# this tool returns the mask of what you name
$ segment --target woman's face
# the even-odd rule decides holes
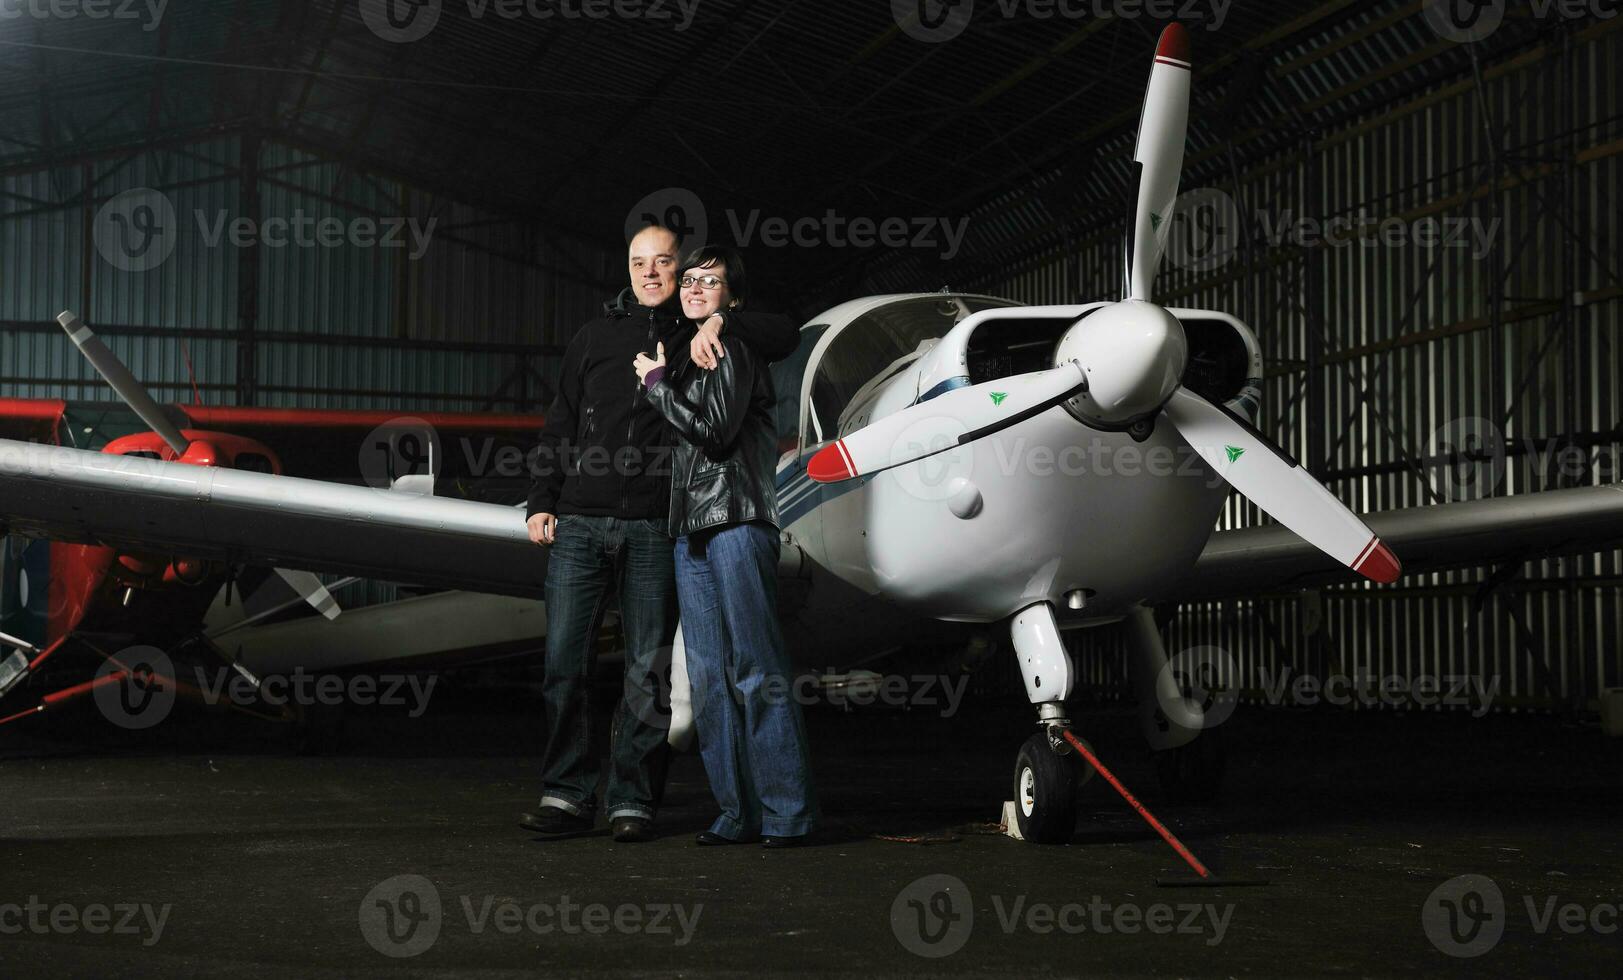
[[[679,287],[683,311],[688,318],[697,321],[702,321],[711,315],[730,306],[731,300],[725,263],[719,262],[711,265],[687,269],[682,275],[682,279],[692,278],[692,284]],[[706,288],[709,283],[716,283],[714,288]]]

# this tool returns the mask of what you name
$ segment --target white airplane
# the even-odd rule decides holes
[[[1157,307],[1151,293],[1181,169],[1191,79],[1184,31],[1173,25],[1159,39],[1134,157],[1142,169],[1121,301],[1032,308],[989,296],[945,293],[879,296],[842,303],[805,325],[797,354],[773,366],[780,416],[783,613],[799,660],[821,667],[848,665],[927,624],[958,639],[1005,623],[1040,729],[1019,749],[1015,769],[1016,818],[1027,841],[1064,841],[1074,830],[1078,770],[1062,759],[1073,668],[1061,631],[1125,622],[1144,731],[1167,787],[1209,793],[1221,766],[1202,730],[1204,714],[1171,670],[1150,607],[1159,603],[1327,584],[1358,576],[1385,584],[1399,577],[1398,549],[1412,572],[1597,550],[1623,541],[1623,487],[1609,485],[1356,516],[1256,429],[1263,359],[1250,329],[1222,311]],[[520,512],[511,507],[384,489],[0,440],[0,525],[31,536],[164,551],[194,559],[333,573],[501,595],[540,598],[547,554],[529,542]],[[1280,524],[1213,534],[1228,486],[1240,491]],[[672,680],[671,742],[686,744],[692,724],[679,634]],[[131,380],[119,390],[133,405],[151,401]]]

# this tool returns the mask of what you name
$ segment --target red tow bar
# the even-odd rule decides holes
[[[1181,841],[1148,810],[1133,795],[1081,740],[1068,730],[1063,730],[1062,735],[1069,743],[1183,859],[1202,879],[1210,879],[1210,872]]]

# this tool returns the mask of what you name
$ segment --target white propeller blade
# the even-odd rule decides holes
[[[313,608],[328,620],[336,619],[342,611],[337,601],[316,575],[307,571],[278,568],[274,569],[275,574]]]
[[[1163,409],[1181,435],[1231,486],[1301,538],[1366,577],[1381,584],[1394,582],[1402,572],[1399,560],[1360,519],[1295,462],[1288,459],[1263,435],[1198,395],[1180,387]]]
[[[179,455],[183,455],[189,444],[180,431],[168,418],[157,403],[118,359],[72,311],[64,311],[58,315],[57,320],[77,347],[131,409]]]
[[[1049,370],[1008,377],[959,388],[884,417],[820,450],[808,460],[807,471],[812,480],[822,483],[838,482],[874,473],[956,448],[1036,415],[1081,390],[1087,383],[1081,367],[1073,361]]]
[[[1191,79],[1187,33],[1180,24],[1169,24],[1161,34],[1143,105],[1134,160],[1142,165],[1131,249],[1128,259],[1128,299],[1150,300],[1151,290],[1170,228],[1171,211],[1177,195],[1185,148]]]

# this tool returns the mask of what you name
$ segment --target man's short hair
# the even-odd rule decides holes
[[[634,230],[627,238],[626,243],[628,247],[634,238],[651,229],[664,231],[670,234],[674,240],[673,250],[679,254],[683,240],[680,232],[658,221],[648,221]]]

